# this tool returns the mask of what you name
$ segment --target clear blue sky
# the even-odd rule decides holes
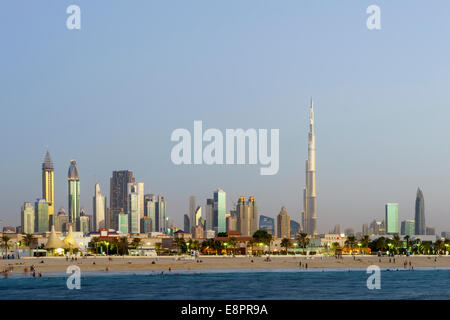
[[[416,188],[423,187],[427,224],[440,230],[450,230],[450,108],[450,54],[448,13],[450,2],[443,1],[236,1],[3,1],[0,13],[0,67],[1,145],[0,216],[4,225],[19,225],[20,206],[41,196],[41,166],[47,146],[55,163],[56,207],[67,206],[67,171],[71,157],[77,160],[81,182],[81,204],[91,214],[95,175],[109,201],[109,179],[113,170],[131,169],[138,181],[145,183],[146,192],[163,193],[168,203],[168,215],[182,228],[182,217],[188,210],[188,195],[195,195],[202,205],[218,186],[227,192],[229,209],[240,195],[255,195],[261,214],[276,216],[284,204],[293,219],[300,220],[301,194],[304,183],[304,163],[307,153],[308,105],[310,94],[316,101],[318,232],[325,232],[336,224],[360,230],[362,224],[376,218],[383,219],[385,202],[399,202],[400,220],[413,218]],[[192,129],[194,120],[202,120],[206,128],[280,128],[280,170],[276,176],[259,176],[259,166],[174,166],[170,160],[170,133],[177,128]],[[381,31],[369,31],[366,27],[366,9],[371,3],[381,6]],[[66,30],[66,7],[74,3],[81,7],[81,30]]]

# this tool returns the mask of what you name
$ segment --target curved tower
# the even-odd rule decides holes
[[[424,199],[422,190],[418,187],[417,192],[415,206],[415,234],[418,235],[425,235],[426,231],[425,220],[424,203]]]
[[[54,169],[52,160],[51,160],[49,152],[47,150],[44,161],[42,164],[42,198],[46,200],[48,204],[48,212],[49,218],[54,215]]]
[[[316,155],[314,127],[314,116],[313,101],[311,97],[310,112],[308,142],[308,158],[306,161],[306,175],[305,173],[306,181],[306,185],[303,191],[303,210],[302,214],[303,230],[306,233],[312,235],[317,235],[317,229],[316,198]]]
[[[78,169],[75,160],[71,160],[69,169],[68,174],[68,208],[69,222],[73,223],[77,223],[80,216],[80,185]]]

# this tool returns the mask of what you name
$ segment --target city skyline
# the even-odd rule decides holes
[[[338,224],[358,230],[363,223],[384,217],[384,203],[399,202],[399,220],[414,219],[415,192],[419,186],[426,196],[426,224],[449,230],[450,152],[447,146],[450,93],[446,89],[450,83],[448,59],[450,48],[440,36],[449,30],[445,14],[450,8],[449,3],[404,5],[382,2],[383,29],[369,32],[365,24],[367,3],[350,6],[330,2],[325,9],[317,4],[288,1],[282,6],[270,3],[190,4],[178,3],[176,11],[164,3],[143,3],[138,6],[112,5],[106,13],[100,4],[88,3],[82,5],[83,14],[90,17],[79,31],[68,31],[64,24],[66,5],[57,3],[41,6],[34,2],[25,8],[12,2],[7,3],[2,20],[6,27],[1,30],[7,49],[0,53],[2,60],[8,62],[0,81],[5,91],[0,100],[6,111],[0,129],[2,135],[1,148],[6,151],[0,167],[3,177],[0,187],[3,225],[19,225],[21,205],[42,196],[40,165],[47,146],[55,166],[55,209],[67,205],[67,164],[70,159],[76,158],[81,180],[80,205],[91,214],[96,176],[104,195],[109,195],[109,179],[113,170],[130,170],[145,184],[147,193],[163,194],[168,202],[167,214],[181,227],[189,195],[194,195],[202,205],[219,185],[227,194],[227,209],[243,194],[255,196],[260,214],[275,217],[283,204],[294,220],[299,221],[303,204],[299,196],[305,180],[303,161],[307,156],[306,128],[308,124],[307,104],[311,94],[318,106],[316,112],[317,159],[318,233],[326,232]],[[197,118],[212,128],[280,128],[280,169],[277,175],[263,177],[258,174],[259,166],[174,166],[170,161],[170,133],[176,128],[190,127]],[[117,34],[110,33],[109,21],[116,21]],[[170,12],[170,19],[164,19],[160,12]]]

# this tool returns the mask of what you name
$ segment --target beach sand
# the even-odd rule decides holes
[[[177,256],[161,257],[112,257],[111,262],[108,257],[92,256],[79,258],[75,261],[66,261],[65,257],[22,258],[18,260],[0,260],[0,271],[12,268],[11,273],[23,273],[26,267],[29,271],[31,264],[35,266],[36,273],[65,273],[68,266],[73,265],[79,266],[82,272],[93,272],[97,271],[110,272],[126,271],[130,272],[137,271],[161,271],[190,270],[235,270],[242,269],[246,270],[271,269],[305,269],[306,264],[309,269],[363,269],[370,265],[376,265],[381,268],[396,269],[404,269],[404,262],[407,261],[407,270],[410,262],[413,268],[450,268],[450,256],[438,256],[435,262],[435,256],[397,256],[395,258],[371,256],[345,256],[341,259],[327,256],[316,256],[308,257],[296,255],[298,256],[270,256],[271,261],[265,261],[266,257],[228,256],[202,256],[193,260],[176,260]]]

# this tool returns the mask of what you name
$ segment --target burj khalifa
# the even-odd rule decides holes
[[[306,161],[306,185],[303,190],[303,200],[302,223],[303,232],[304,232],[310,235],[317,235],[317,223],[316,200],[316,153],[314,129],[314,114],[313,101],[311,97],[310,112],[308,142],[308,158]]]

